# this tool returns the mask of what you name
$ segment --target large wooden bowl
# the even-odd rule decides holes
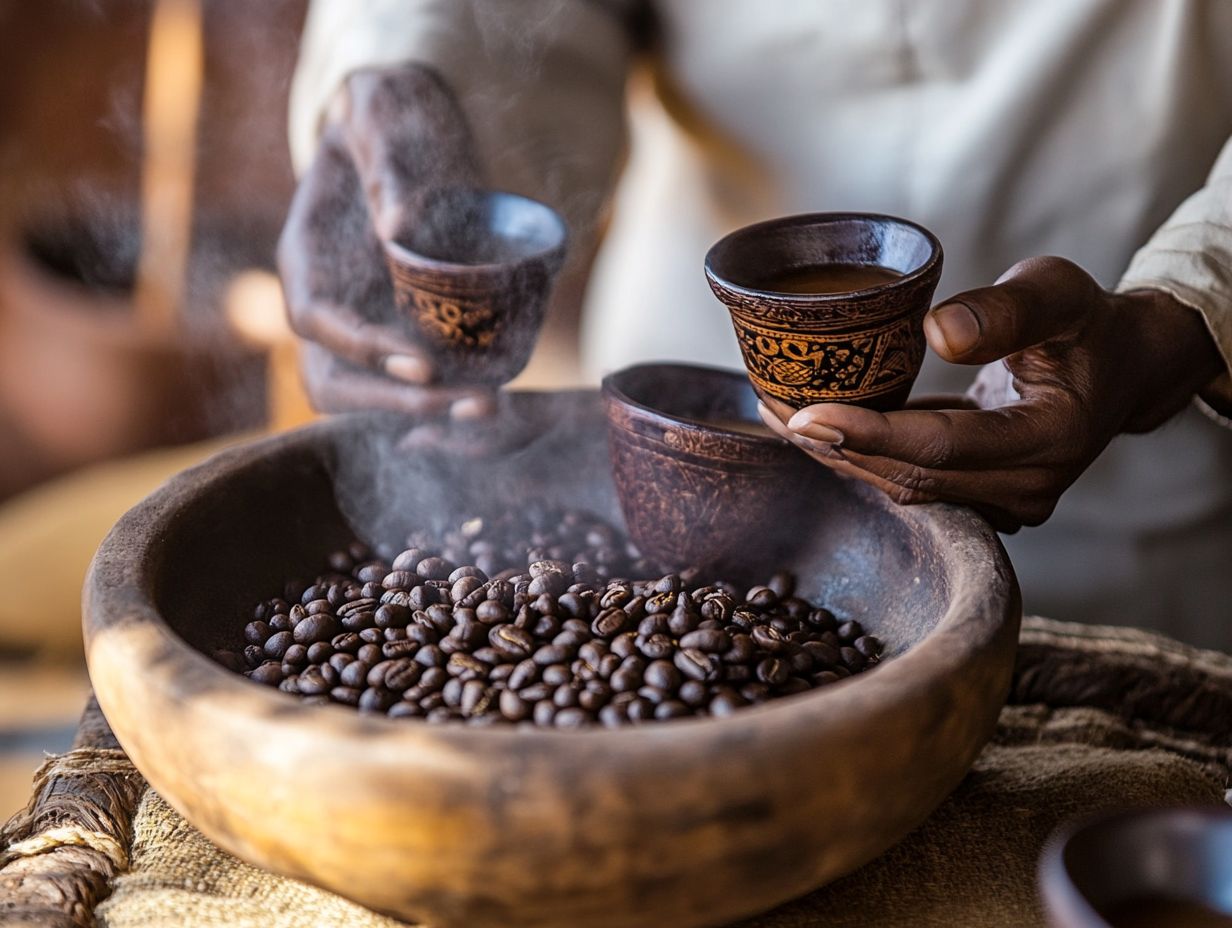
[[[123,518],[98,550],[85,590],[85,630],[90,671],[99,701],[123,747],[157,790],[214,842],[257,865],[319,884],[381,911],[445,926],[710,926],[763,910],[851,871],[904,837],[955,787],[990,734],[1007,690],[1020,614],[1016,581],[994,532],[969,511],[944,506],[898,507],[873,490],[835,478],[827,483],[825,515],[796,561],[804,594],[820,598],[842,617],[858,618],[886,640],[889,659],[871,673],[720,719],[680,720],[615,731],[480,730],[362,716],[346,708],[310,706],[233,674],[205,656],[215,647],[236,642],[252,603],[281,589],[284,578],[315,572],[325,553],[357,531],[371,539],[394,538],[407,524],[447,517],[446,504],[465,510],[482,491],[534,492],[617,516],[597,398],[587,393],[524,398],[528,434],[547,427],[547,437],[493,463],[387,455],[396,434],[383,419],[341,418],[227,452],[173,479]]]

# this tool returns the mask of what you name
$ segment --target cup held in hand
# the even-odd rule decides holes
[[[428,350],[440,383],[502,385],[515,377],[527,364],[541,325],[554,278],[564,261],[567,231],[563,219],[548,206],[515,194],[465,188],[439,190],[427,199],[409,230],[385,246],[396,302],[408,322],[415,341]]]
[[[798,408],[822,402],[848,402],[886,411],[904,405],[920,368],[926,347],[922,324],[941,273],[942,251],[939,241],[922,226],[896,217],[857,213],[817,213],[775,219],[738,229],[714,244],[705,258],[705,271],[710,287],[730,312],[748,374],[757,390]]]

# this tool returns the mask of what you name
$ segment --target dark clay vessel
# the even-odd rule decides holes
[[[441,191],[427,201],[413,228],[400,240],[386,244],[386,254],[397,304],[409,322],[412,334],[431,354],[439,382],[500,385],[514,378],[527,364],[540,328],[553,281],[565,258],[566,227],[560,216],[545,204],[509,193],[463,189]]]
[[[759,423],[756,397],[746,378],[737,372],[679,364],[649,364],[630,367],[608,376],[601,387],[608,421],[613,478],[630,535],[643,553],[673,569],[705,564],[720,569],[769,567],[786,556],[817,515],[817,501],[826,475],[821,467],[774,434],[757,435],[723,428],[713,423],[737,420]]]
[[[1116,814],[1070,827],[1049,842],[1040,864],[1040,886],[1052,928],[1117,928],[1126,921],[1110,914],[1118,911],[1131,915],[1135,924],[1159,926],[1214,923],[1190,921],[1168,921],[1160,908],[1176,904],[1202,906],[1212,913],[1220,913],[1232,925],[1232,811],[1224,807],[1140,810]]]
[[[855,213],[815,213],[782,218],[747,226],[727,235],[711,248],[705,259],[705,273],[712,289],[729,310],[749,376],[757,389],[797,408],[821,402],[849,402],[885,411],[904,405],[922,363],[925,347],[922,323],[942,271],[942,249],[935,236],[919,225],[890,216]],[[901,277],[881,285],[848,293],[792,294],[763,289],[763,281],[777,273],[826,264],[876,265],[900,273]]]

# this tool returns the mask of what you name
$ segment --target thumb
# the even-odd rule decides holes
[[[987,364],[1069,332],[1079,326],[1089,311],[1102,297],[1103,291],[1087,273],[1071,262],[1056,257],[1041,257],[1022,261],[1010,268],[993,286],[966,291],[948,299],[931,310],[924,319],[924,330],[930,346],[944,360],[966,364]]]

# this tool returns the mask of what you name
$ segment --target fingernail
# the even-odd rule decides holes
[[[389,355],[383,360],[382,367],[386,374],[397,379],[416,384],[425,384],[431,379],[431,368],[426,362],[419,358],[405,355]]]
[[[450,407],[450,417],[455,420],[473,420],[490,415],[494,410],[494,399],[488,395],[476,395],[463,397],[454,401]]]
[[[788,423],[788,427],[794,431],[815,441],[832,445],[840,445],[844,439],[843,433],[838,430],[814,421],[809,414],[802,410],[794,414]]]
[[[933,327],[951,354],[962,355],[973,349],[982,336],[979,321],[970,308],[960,303],[949,303],[941,306],[931,311],[925,318],[925,328]]]

